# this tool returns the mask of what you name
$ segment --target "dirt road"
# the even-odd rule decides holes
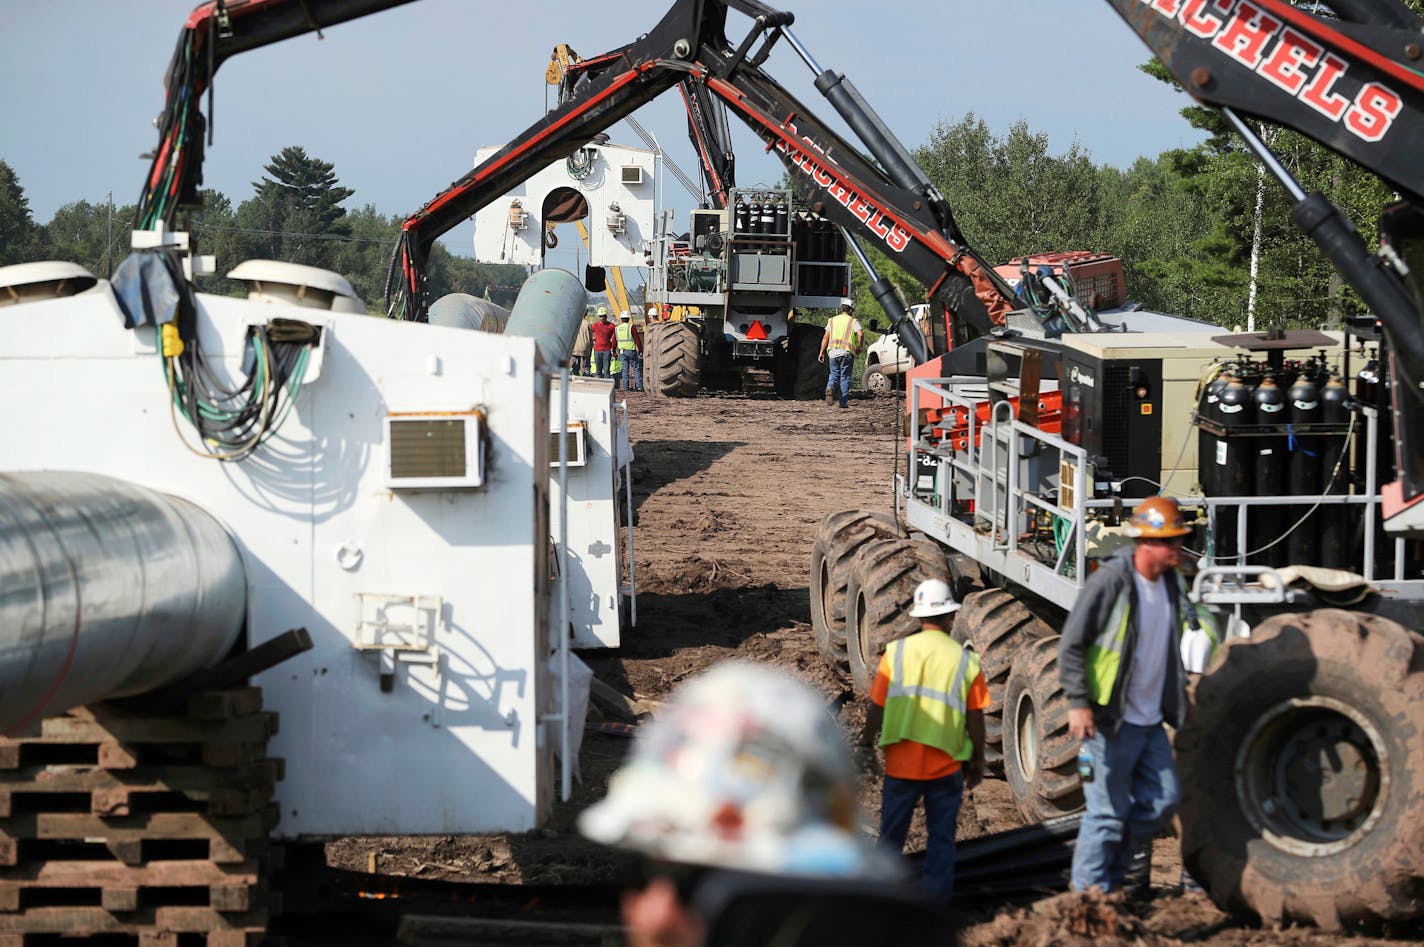
[[[681,679],[730,656],[775,664],[816,685],[839,711],[848,733],[858,729],[864,714],[846,681],[822,663],[812,639],[807,586],[809,555],[817,524],[829,512],[857,506],[889,510],[897,446],[898,399],[854,400],[845,411],[827,404],[759,401],[727,396],[668,401],[634,392],[628,396],[634,452],[638,624],[617,653],[584,655],[600,680],[650,709]],[[482,838],[348,839],[328,846],[329,863],[364,871],[374,855],[380,870],[394,874],[455,880],[547,882],[605,880],[616,867],[611,854],[580,839],[573,825],[577,812],[603,794],[607,779],[627,749],[627,737],[586,733],[581,763],[583,777],[570,804],[559,806],[548,828],[524,835]],[[1129,942],[1135,943],[1302,944],[1363,943],[1310,931],[1273,932],[1241,927],[1222,915],[1201,894],[1172,894],[1181,869],[1173,840],[1161,840],[1155,854],[1153,901],[1137,907],[1065,894],[1020,910],[980,919],[965,935],[966,944]],[[1006,784],[990,779],[966,800],[959,827],[961,837],[973,837],[1020,824]],[[878,805],[878,780],[867,773],[860,792],[866,829],[873,834]],[[910,845],[923,845],[923,827],[917,818]]]

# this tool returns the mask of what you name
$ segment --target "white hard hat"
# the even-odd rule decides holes
[[[855,304],[853,300],[847,297],[848,298],[842,298],[840,302],[840,307],[855,310]]]
[[[860,838],[855,831],[857,776],[852,757],[836,722],[820,694],[799,680],[765,665],[729,660],[681,685],[651,723],[641,727],[630,757],[610,780],[607,797],[584,811],[578,820],[582,833],[595,841],[631,849],[658,860],[802,876],[859,877],[895,876],[895,862]]]
[[[960,609],[960,605],[955,600],[947,583],[938,579],[928,579],[921,582],[914,592],[913,603],[909,613],[910,617],[923,618],[950,614]]]
[[[621,321],[622,320],[630,319],[631,318],[630,314],[628,310],[622,310],[619,317]]]

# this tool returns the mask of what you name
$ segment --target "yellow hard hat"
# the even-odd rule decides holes
[[[1173,538],[1187,535],[1192,531],[1187,527],[1177,502],[1173,498],[1158,495],[1146,499],[1135,506],[1127,533],[1134,538]]]

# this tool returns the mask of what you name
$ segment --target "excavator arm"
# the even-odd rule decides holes
[[[158,122],[160,136],[137,208],[134,227],[140,231],[172,226],[179,207],[198,207],[202,178],[204,132],[211,130],[200,109],[204,91],[209,95],[208,120],[212,115],[212,80],[219,66],[230,56],[296,36],[410,2],[406,0],[211,0],[194,8],[183,28],[165,78],[166,100]]]
[[[571,154],[601,131],[676,84],[682,84],[705,117],[701,104],[718,101],[755,131],[797,177],[816,210],[882,250],[927,287],[927,298],[944,307],[956,343],[990,331],[1013,308],[1011,289],[966,245],[946,202],[843,75],[820,69],[788,31],[794,17],[752,0],[679,0],[651,32],[620,49],[578,62],[556,56],[549,77],[560,79],[560,105],[405,221],[386,289],[392,315],[422,320],[427,304],[425,258],[434,240],[545,165]],[[816,84],[872,153],[870,158],[842,139],[760,68],[775,43],[785,36],[816,74]],[[878,279],[875,292],[916,363],[927,358],[926,344],[887,282]],[[732,8],[752,17],[752,30],[734,47],[726,37],[726,13]]]
[[[1397,482],[1386,489],[1386,526],[1398,534],[1424,536],[1424,303],[1424,161],[1424,20],[1398,0],[1323,0],[1309,10],[1281,0],[1108,0],[1187,92],[1205,104],[1218,108],[1294,201],[1291,216],[1378,317],[1391,350],[1396,382],[1393,386]],[[1241,116],[1252,116],[1302,133],[1379,176],[1403,197],[1381,220],[1382,251],[1371,253],[1348,219],[1320,193],[1307,193]]]

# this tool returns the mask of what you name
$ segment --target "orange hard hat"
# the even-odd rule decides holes
[[[1180,509],[1176,501],[1169,497],[1160,495],[1147,498],[1135,506],[1127,533],[1134,538],[1172,538],[1188,535],[1191,530],[1186,525]]]

